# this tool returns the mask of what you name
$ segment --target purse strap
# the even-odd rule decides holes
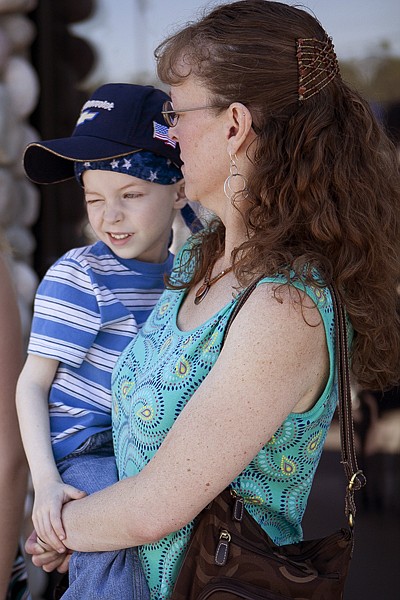
[[[350,376],[348,349],[348,342],[347,319],[344,307],[334,287],[328,286],[331,295],[334,313],[336,339],[336,366],[338,374],[338,410],[340,430],[341,454],[341,460],[347,481],[345,500],[345,514],[351,528],[353,528],[356,511],[354,493],[366,484],[366,478],[358,466],[354,441],[354,425],[352,411]],[[223,335],[222,344],[224,344],[233,321],[244,304],[264,276],[261,276],[246,288],[240,296],[233,310],[230,315]]]
[[[347,316],[343,305],[334,286],[329,286],[334,311],[336,336],[336,363],[338,374],[338,407],[341,447],[341,460],[348,483],[345,498],[345,514],[348,519],[350,527],[354,527],[354,520],[356,512],[354,493],[366,484],[365,474],[358,467],[354,441],[354,425],[352,409],[348,347]]]

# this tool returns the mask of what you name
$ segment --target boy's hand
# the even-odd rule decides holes
[[[61,518],[62,505],[71,500],[82,499],[87,493],[65,483],[60,480],[55,481],[53,480],[35,488],[35,498],[32,516],[32,519],[38,538],[62,555],[67,550],[62,542],[66,537]]]

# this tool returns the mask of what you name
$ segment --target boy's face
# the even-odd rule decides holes
[[[176,211],[184,206],[185,202],[179,195],[180,184],[162,185],[145,181],[123,173],[99,170],[86,170],[82,177],[89,221],[97,237],[102,241],[118,256],[125,259],[133,258],[147,262],[160,263],[166,260],[172,224]]]

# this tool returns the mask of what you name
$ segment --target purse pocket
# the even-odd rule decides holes
[[[322,566],[325,567],[329,564],[327,559],[332,556],[337,557],[342,554],[344,555],[348,553],[350,548],[343,544],[342,548],[337,548],[337,542],[338,534],[334,534],[326,538],[315,541],[302,543],[303,548],[309,548],[305,551],[294,554],[287,551],[293,548],[297,545],[278,547],[271,552],[271,547],[266,547],[264,551],[247,540],[228,531],[230,538],[230,543],[234,544],[247,552],[248,563],[254,561],[261,573],[266,565],[282,569],[286,572],[290,571],[292,576],[309,578],[311,574],[316,575],[319,580],[339,580],[340,576],[336,568],[332,571],[325,571],[318,569],[315,563],[315,558],[318,552],[323,556]],[[332,544],[333,539],[336,543]]]
[[[291,600],[288,596],[284,596],[257,586],[241,582],[232,578],[221,577],[215,578],[207,584],[198,596],[196,600]]]

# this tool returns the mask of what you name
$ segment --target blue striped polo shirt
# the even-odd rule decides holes
[[[102,242],[69,251],[50,268],[37,289],[28,353],[60,361],[49,395],[49,409],[51,436],[55,459],[59,460],[80,446],[91,435],[111,428],[111,374],[116,360],[144,323],[164,289],[164,275],[171,272],[173,258],[172,254],[163,264],[148,263],[132,259],[120,259]]]

